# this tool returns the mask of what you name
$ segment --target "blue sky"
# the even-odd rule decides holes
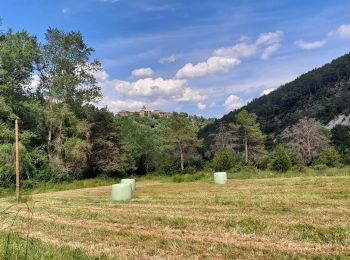
[[[3,21],[3,28],[23,29],[37,36],[42,41],[47,27],[56,27],[66,31],[75,30],[81,31],[87,43],[95,49],[94,57],[102,62],[103,71],[96,76],[102,86],[104,97],[100,104],[116,112],[123,110],[138,110],[143,104],[153,109],[162,109],[168,111],[183,111],[208,117],[219,117],[231,110],[235,109],[310,70],[320,66],[350,51],[350,1],[314,1],[288,0],[284,1],[186,0],[73,0],[52,1],[35,0],[2,0],[0,8],[0,15]]]

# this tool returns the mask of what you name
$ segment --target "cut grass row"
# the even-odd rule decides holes
[[[228,179],[253,179],[276,178],[308,177],[315,176],[313,177],[322,176],[350,176],[350,167],[345,167],[343,168],[329,168],[322,170],[317,170],[310,168],[306,168],[299,172],[295,171],[289,171],[285,173],[280,173],[267,170],[265,171],[259,171],[245,170],[238,172],[228,172]],[[110,185],[119,182],[121,178],[101,177],[90,179],[68,181],[59,183],[38,183],[29,188],[27,187],[22,188],[22,193],[24,196],[41,193],[87,188]],[[150,174],[140,177],[135,177],[138,181],[147,180],[154,180],[164,182],[175,182],[175,183],[200,181],[211,182],[212,180],[212,172],[201,171],[194,174],[178,174],[171,176],[167,176],[154,174]],[[15,186],[6,188],[0,186],[0,197],[11,196],[15,196]]]
[[[206,180],[189,183],[175,183],[143,180],[139,182],[134,198],[131,202],[121,203],[110,201],[110,187],[94,188],[33,195],[33,199],[36,203],[32,231],[33,236],[49,243],[56,243],[79,248],[90,255],[126,258],[194,258],[287,259],[348,259],[350,255],[350,202],[348,194],[350,193],[350,178],[345,175],[331,177],[310,177],[243,179],[231,179],[227,185],[221,186],[215,185]],[[16,230],[20,232],[26,225],[25,215],[21,215]],[[3,201],[3,205],[10,202]]]

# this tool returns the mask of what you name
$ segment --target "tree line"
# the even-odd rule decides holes
[[[93,74],[101,69],[100,62],[90,59],[94,50],[86,45],[81,34],[77,32],[64,32],[55,28],[49,28],[46,33],[44,43],[38,42],[37,38],[24,31],[16,32],[9,30],[0,34],[0,181],[2,185],[9,185],[13,183],[14,177],[14,146],[13,123],[15,119],[19,119],[20,125],[20,136],[21,174],[23,180],[28,180],[28,186],[31,182],[40,181],[57,181],[85,177],[93,177],[102,172],[109,173],[124,172],[126,157],[124,149],[120,142],[120,131],[113,114],[106,109],[96,108],[92,103],[97,101],[101,96],[101,91]],[[33,87],[32,80],[34,76],[39,83]]]
[[[294,166],[298,169],[304,166],[311,166],[316,168],[333,167],[350,164],[350,126],[338,125],[334,127],[331,131],[327,130],[320,122],[313,118],[302,118],[295,124],[284,129],[273,141],[274,144],[270,150],[266,148],[271,146],[271,141],[262,131],[256,115],[243,109],[235,117],[235,122],[228,125],[221,121],[218,124],[217,131],[214,135],[212,142],[212,146],[214,154],[213,162],[215,170],[227,170],[238,164],[250,165],[257,168],[264,169],[269,169],[282,172],[288,171]],[[265,145],[267,141],[270,145]]]
[[[99,108],[95,105],[101,97],[101,89],[93,75],[101,69],[100,61],[90,59],[94,50],[85,43],[80,32],[65,32],[55,28],[49,28],[46,33],[44,42],[39,42],[37,38],[24,31],[16,32],[9,30],[0,34],[0,186],[14,185],[14,120],[19,118],[20,132],[21,178],[28,187],[41,182],[56,182],[81,178],[92,178],[99,175],[118,176],[133,174],[145,174],[153,172],[160,174],[193,173],[201,169],[224,170],[240,166],[249,166],[263,169],[270,168],[280,171],[288,170],[293,165],[325,165],[334,166],[339,163],[349,163],[350,133],[349,127],[336,126],[330,133],[315,119],[304,118],[277,136],[265,135],[261,128],[258,115],[241,109],[228,124],[221,120],[216,121],[197,116],[190,116],[185,113],[173,113],[169,118],[143,117],[136,115],[126,117],[115,115],[106,108]],[[210,135],[202,138],[201,130],[216,126]],[[33,85],[33,76],[37,84]]]

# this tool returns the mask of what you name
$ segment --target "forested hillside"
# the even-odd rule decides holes
[[[236,114],[243,109],[247,109],[250,113],[255,113],[264,133],[270,134],[279,133],[288,126],[295,124],[300,119],[304,117],[314,118],[325,124],[340,114],[346,114],[350,113],[350,54],[347,54],[334,60],[330,63],[302,75],[293,81],[282,86],[271,93],[254,100],[244,107],[239,110],[233,111],[223,117],[221,120],[225,122],[233,122]],[[216,129],[216,125],[209,126],[200,133],[202,137],[207,136]]]
[[[135,174],[140,175],[151,173],[166,175],[183,174],[187,173],[192,176],[199,171],[226,170],[234,168],[238,170],[246,166],[262,169],[269,168],[280,171],[287,171],[294,164],[312,165],[321,163],[331,166],[350,162],[350,144],[344,141],[350,134],[350,127],[335,127],[331,133],[326,133],[323,125],[339,114],[350,113],[350,53],[319,69],[314,70],[283,86],[277,90],[252,102],[240,110],[232,112],[219,120],[215,121],[198,116],[191,116],[185,113],[172,113],[167,117],[132,115],[126,116],[116,115],[104,108],[98,108],[97,103],[101,97],[101,89],[94,76],[101,68],[100,61],[90,59],[94,50],[85,44],[82,35],[78,32],[66,32],[50,27],[45,34],[45,39],[42,43],[25,31],[17,32],[9,30],[0,34],[0,186],[14,186],[15,171],[14,122],[18,118],[20,129],[20,171],[24,186],[32,187],[42,182],[57,182],[85,178],[93,178],[99,175],[118,177]],[[282,132],[280,141],[272,141],[273,134]],[[312,140],[300,144],[301,139],[309,140],[312,134]]]
[[[45,35],[45,42],[40,43],[35,36],[31,36],[26,31],[16,32],[9,30],[1,34],[0,39],[0,182],[1,186],[14,184],[14,120],[19,119],[20,135],[21,176],[29,186],[31,182],[58,181],[82,177],[95,176],[99,173],[123,172],[126,167],[126,157],[121,144],[118,128],[113,114],[105,109],[98,109],[90,104],[101,96],[99,87],[93,75],[100,69],[100,62],[89,59],[93,50],[84,43],[82,36],[79,32],[64,32],[57,29],[49,28]]]
[[[94,76],[101,68],[99,61],[90,59],[94,50],[85,44],[82,35],[78,32],[66,32],[50,27],[46,33],[44,42],[38,42],[37,38],[24,31],[16,32],[9,30],[0,35],[0,186],[13,185],[15,176],[14,121],[19,119],[20,137],[20,146],[21,178],[25,186],[32,186],[42,182],[52,182],[95,177],[100,174],[112,176],[120,176],[128,174],[143,174],[154,171],[170,173],[201,162],[200,147],[201,142],[197,137],[197,131],[210,121],[202,117],[174,114],[170,118],[124,117],[116,116],[105,108],[99,108],[95,105],[101,97],[101,91]]]

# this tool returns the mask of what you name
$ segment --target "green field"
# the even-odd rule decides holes
[[[85,259],[89,256],[109,259],[162,258],[181,259],[185,258],[212,259],[350,259],[350,176],[316,176],[283,178],[231,179],[227,185],[222,186],[214,185],[207,179],[194,182],[182,183],[162,182],[155,180],[140,180],[134,198],[131,202],[110,202],[110,187],[106,186],[37,194],[33,195],[26,203],[16,204],[9,208],[13,203],[10,198],[0,199],[1,221],[2,225],[0,258],[21,259],[27,254],[30,259],[50,259],[54,256],[58,259]],[[11,227],[11,222],[20,208],[19,214]],[[28,207],[33,213],[32,220],[28,214]],[[30,238],[28,245],[26,237],[29,233]]]

